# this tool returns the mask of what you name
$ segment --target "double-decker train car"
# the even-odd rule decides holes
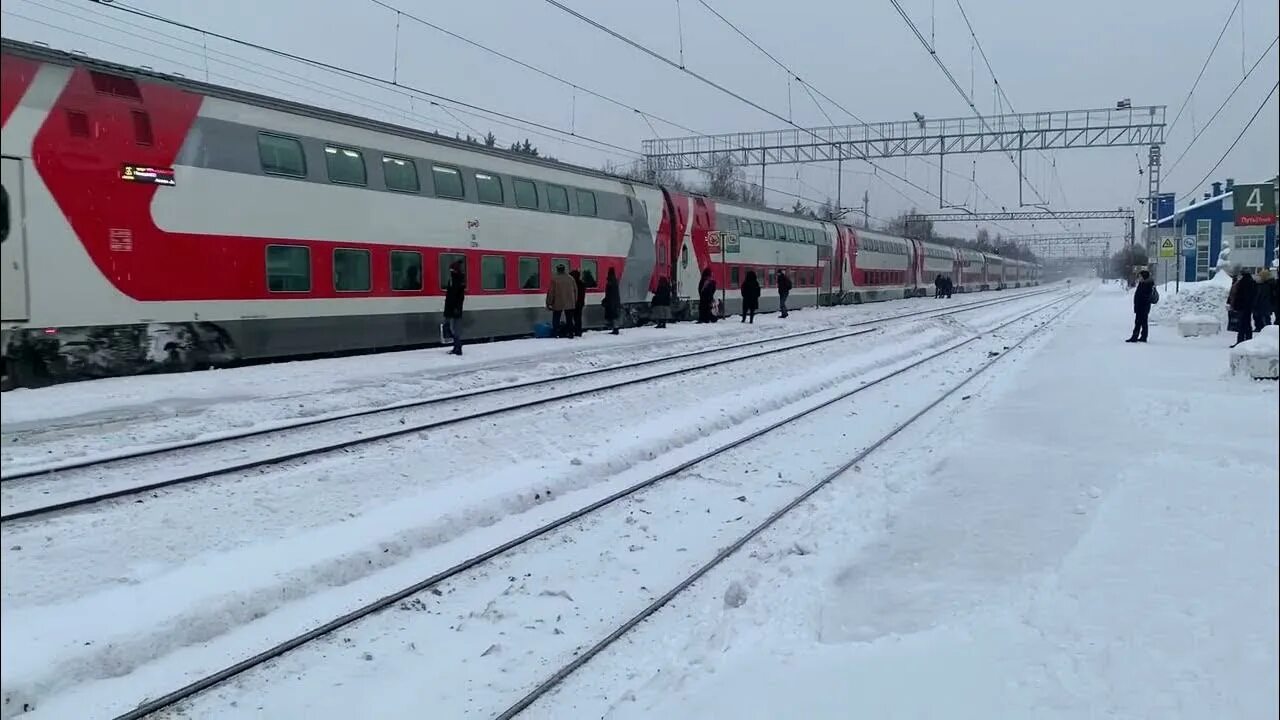
[[[940,276],[951,281],[954,285],[958,285],[959,267],[959,251],[953,247],[934,243],[915,241],[916,251],[920,258],[921,274],[917,281],[922,294],[929,294],[926,288],[934,287],[936,279]]]
[[[956,290],[963,293],[979,291],[988,289],[986,281],[986,267],[984,255],[979,251],[971,249],[958,249],[959,279]]]
[[[468,279],[463,331],[470,339],[528,335],[545,316],[545,294],[558,267],[579,271],[587,287],[586,323],[599,324],[605,277],[613,270],[629,315],[642,322],[658,278],[669,277],[680,300],[696,297],[701,272],[711,270],[731,313],[740,309],[740,282],[751,269],[763,285],[762,310],[776,309],[779,270],[792,278],[791,307],[894,299],[922,294],[936,274],[973,272],[951,248],[670,190],[593,170],[454,140],[419,130],[5,40],[0,75],[3,229],[0,239],[0,340],[7,384],[437,343],[450,265],[461,263]],[[986,256],[982,287],[1006,286],[999,257]]]

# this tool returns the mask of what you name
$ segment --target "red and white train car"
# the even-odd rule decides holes
[[[544,296],[556,266],[580,270],[588,285],[587,323],[598,324],[604,279],[611,269],[619,278],[623,304],[641,319],[660,276],[673,279],[678,298],[696,297],[700,273],[710,268],[732,313],[740,309],[740,283],[748,269],[760,276],[763,311],[777,307],[777,273],[784,269],[792,279],[791,307],[919,296],[937,273],[962,273],[963,263],[951,248],[671,191],[571,165],[506,152],[394,125],[5,40],[0,68],[4,224],[0,247],[0,341],[9,385],[52,378],[437,343],[449,265],[461,260],[469,276],[463,332],[475,338],[527,335],[545,317]],[[1006,285],[999,257],[986,257],[986,286]]]

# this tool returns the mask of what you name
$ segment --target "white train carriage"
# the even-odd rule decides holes
[[[793,283],[787,304],[790,309],[817,305],[820,292],[830,286],[828,267],[831,254],[832,236],[820,221],[789,214],[714,201],[714,229],[731,235],[734,240],[717,244],[715,239],[725,235],[713,235],[707,251],[715,279],[725,302],[727,315],[741,312],[741,284],[748,272],[754,272],[761,287],[760,312],[775,311],[779,308],[778,275],[784,271]],[[695,215],[695,243],[697,234]]]
[[[995,290],[1004,289],[1005,285],[1005,259],[998,255],[990,253],[983,253],[985,269],[985,287],[982,289]]]
[[[959,279],[956,290],[962,293],[974,292],[987,289],[985,273],[985,262],[983,254],[979,251],[971,249],[958,249]]]
[[[959,285],[957,276],[958,257],[956,248],[949,246],[921,241],[918,245],[921,256],[920,262],[922,270],[919,280],[922,294],[931,294],[929,289],[935,286],[936,279],[940,276],[952,282],[954,287]]]
[[[868,302],[917,296],[919,288],[915,266],[916,255],[913,241],[869,230],[856,230],[851,273],[854,287],[854,302]]]

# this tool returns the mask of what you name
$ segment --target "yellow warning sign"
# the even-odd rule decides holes
[[[1159,251],[1159,258],[1172,258],[1176,257],[1177,251],[1177,246],[1172,238],[1165,238],[1161,240]]]

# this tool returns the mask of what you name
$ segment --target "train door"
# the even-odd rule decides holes
[[[2,235],[0,239],[0,320],[15,321],[28,319],[27,262],[25,240],[24,204],[22,189],[22,168],[20,160],[6,157],[0,163],[0,188],[0,198],[3,202]]]

